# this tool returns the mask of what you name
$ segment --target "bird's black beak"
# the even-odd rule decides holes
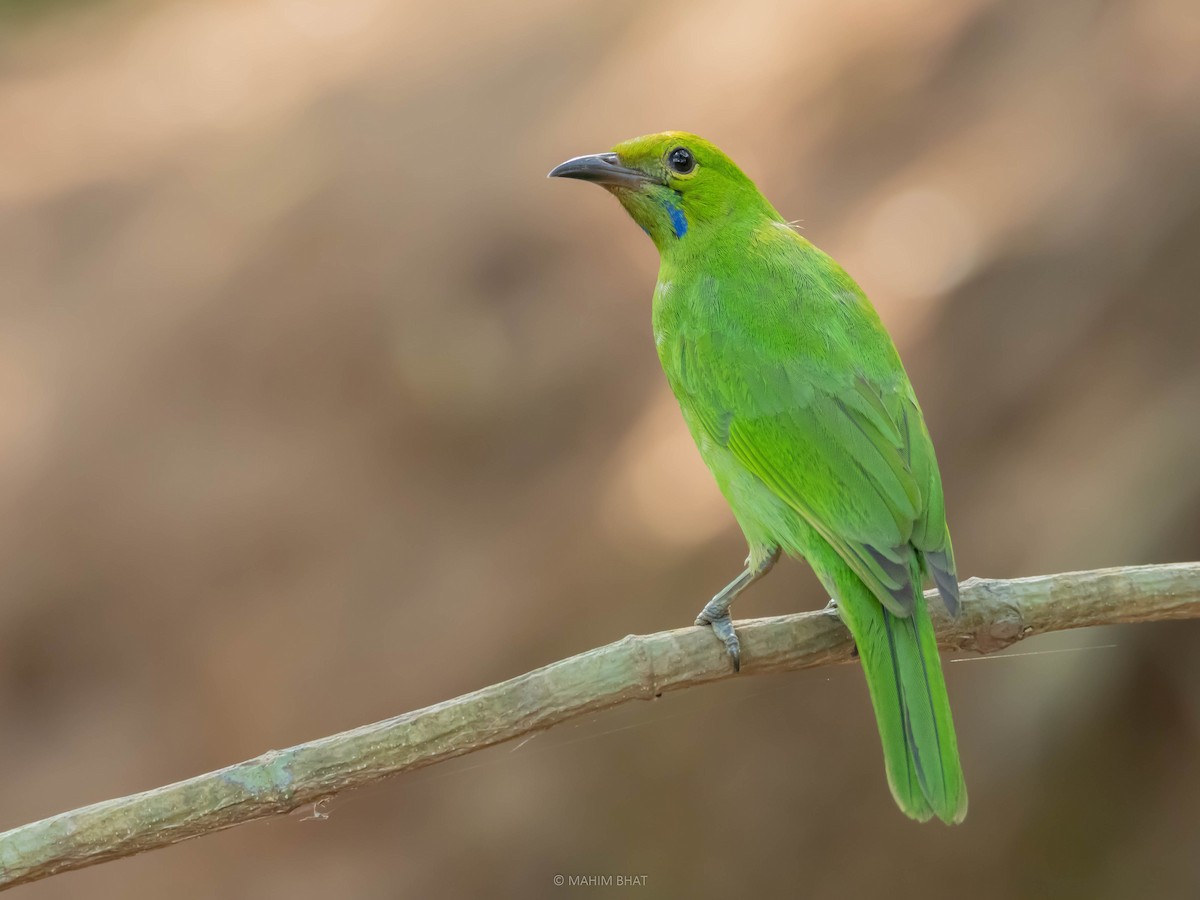
[[[548,177],[561,177],[578,179],[608,186],[637,190],[649,183],[656,183],[652,177],[639,170],[622,166],[616,153],[609,152],[600,154],[575,157],[559,165],[549,172]]]

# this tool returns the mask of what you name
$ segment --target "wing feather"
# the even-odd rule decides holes
[[[680,368],[682,395],[711,439],[728,449],[741,464],[805,519],[839,554],[889,610],[900,616],[911,614],[913,603],[913,552],[933,563],[932,572],[951,610],[957,607],[956,584],[937,466],[921,413],[902,368],[885,384],[861,371],[833,379],[800,360],[772,360],[770,355],[747,350],[737,354],[740,382],[731,388],[726,380],[705,378],[704,353],[694,348],[680,349],[690,365]],[[949,596],[946,586],[956,585]]]

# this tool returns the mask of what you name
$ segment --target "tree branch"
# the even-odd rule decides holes
[[[0,834],[0,889],[150,850],[257,819],[284,814],[351,788],[492,746],[580,715],[704,683],[734,677],[722,646],[707,629],[693,627],[624,639],[427,708],[259,757],[161,788],[76,809]],[[942,648],[992,653],[1036,633],[1103,624],[1200,618],[1200,562],[1079,572],[1004,581],[972,579],[962,584],[963,615],[952,621],[934,603],[934,618]],[[742,648],[742,675],[793,670],[849,661],[853,642],[833,611],[821,611],[738,622]]]

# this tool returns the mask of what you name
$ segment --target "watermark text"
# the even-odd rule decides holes
[[[630,874],[605,873],[601,874],[556,874],[553,878],[554,886],[579,887],[645,887],[648,883],[648,876],[644,874]]]

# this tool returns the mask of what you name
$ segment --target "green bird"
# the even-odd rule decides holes
[[[714,145],[690,133],[668,132],[624,141],[609,152],[570,159],[548,174],[593,182],[609,190],[655,243],[662,260],[652,308],[653,333],[661,364],[695,441],[750,546],[746,569],[704,607],[695,624],[712,626],[738,669],[741,649],[730,616],[731,601],[771,570],[783,551],[808,561],[856,642],[881,736],[888,780],[897,805],[911,818],[959,823],[966,815],[967,797],[935,635],[922,591],[923,577],[931,575],[949,612],[957,616],[960,598],[939,470],[918,401],[894,345],[862,290],[836,262],[795,231],[737,166]]]

